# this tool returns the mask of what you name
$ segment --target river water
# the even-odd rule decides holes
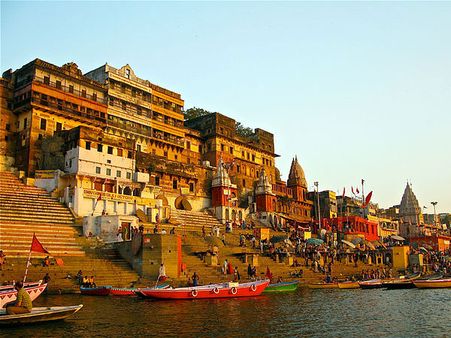
[[[165,301],[155,301],[136,298],[100,297],[73,295],[58,295],[42,296],[34,302],[34,306],[51,306],[84,304],[84,308],[74,316],[64,321],[34,325],[30,327],[1,329],[0,336],[39,337],[131,337],[158,336],[181,337],[388,337],[451,337],[451,289],[369,290],[343,290],[337,289],[327,290],[303,288],[294,293],[264,295],[254,298],[213,300]]]

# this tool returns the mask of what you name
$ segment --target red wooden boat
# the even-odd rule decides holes
[[[111,286],[91,287],[86,287],[80,286],[80,291],[82,295],[86,295],[103,296],[107,296],[110,294],[111,290]]]
[[[110,291],[110,295],[115,296],[136,296],[136,295],[135,291],[138,289],[134,288],[116,288],[112,287]]]
[[[17,290],[15,290],[13,286],[12,289],[9,285],[3,287],[0,291],[0,308],[3,308],[7,304],[11,302],[16,300],[17,296]],[[32,283],[26,283],[24,288],[30,296],[31,300],[34,301],[46,288],[48,284],[42,284],[39,282]]]
[[[229,282],[230,283],[224,283],[201,286],[193,287],[171,288],[164,289],[146,288],[140,288],[136,291],[141,297],[160,299],[175,299],[179,300],[186,299],[205,299],[245,297],[259,296],[269,284],[269,279],[241,284]]]

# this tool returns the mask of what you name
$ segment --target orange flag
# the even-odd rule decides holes
[[[49,254],[49,253],[43,246],[39,241],[35,235],[34,233],[33,236],[33,237],[30,251],[34,252],[38,252],[45,253]]]

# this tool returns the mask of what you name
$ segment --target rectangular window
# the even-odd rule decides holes
[[[74,91],[74,86],[73,85],[69,85],[69,93],[72,93],[73,95]]]
[[[232,147],[231,146],[229,150],[230,154],[233,154],[234,148]]]
[[[106,174],[107,176],[111,176],[111,169],[109,168],[106,169]]]
[[[177,189],[178,185],[178,181],[177,180],[173,180],[173,189]]]
[[[109,146],[108,145],[107,152],[109,154],[113,154],[113,147]]]
[[[189,141],[187,141],[186,145],[186,149],[189,150],[191,149],[191,145]]]
[[[221,151],[224,151],[224,146],[225,145],[221,144]]]
[[[56,83],[56,87],[57,89],[61,89],[62,87],[61,81],[57,80]]]
[[[126,177],[127,179],[131,179],[131,172],[127,172],[126,175]]]
[[[92,95],[92,100],[97,101],[97,95],[98,94],[94,93]]]
[[[240,166],[238,165],[237,164],[236,169],[237,173],[240,173]]]
[[[164,151],[164,157],[168,157],[168,152],[166,151]]]
[[[194,192],[194,183],[189,183],[189,190],[190,192]]]
[[[28,128],[27,127],[27,118],[24,118],[24,129]]]
[[[91,142],[86,141],[85,144],[86,149],[89,150],[91,149]]]
[[[49,85],[50,83],[50,77],[48,76],[44,76],[44,84]]]
[[[252,155],[252,161],[255,161],[255,155]]]
[[[245,187],[246,187],[246,182],[244,178],[242,181],[242,186]]]
[[[56,131],[61,131],[62,129],[62,123],[58,122],[56,124]]]
[[[158,186],[160,185],[160,177],[159,176],[155,176],[155,185]]]
[[[97,150],[98,152],[102,152],[103,150],[103,145],[102,144],[98,144],[97,146]]]
[[[123,150],[120,148],[117,149],[117,154],[118,156],[122,156],[123,154]]]
[[[121,172],[122,171],[118,170],[116,172],[116,177],[120,178],[121,176]]]
[[[84,97],[86,97],[86,91],[84,88],[81,92],[81,96]]]
[[[41,118],[40,123],[40,129],[42,130],[46,130],[46,119]]]
[[[128,155],[127,158],[132,159],[133,157],[133,153],[130,151],[128,151]]]
[[[140,152],[141,152],[141,145],[139,144],[137,144],[137,151]]]
[[[100,167],[96,167],[96,174],[100,174],[101,172],[101,168]]]
[[[174,159],[177,160],[178,160],[178,155],[174,155]]]

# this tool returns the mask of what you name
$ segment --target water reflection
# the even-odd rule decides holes
[[[451,330],[451,290],[322,290],[300,289],[297,293],[267,295],[255,298],[214,300],[172,301],[152,301],[135,298],[94,297],[74,295],[40,297],[34,306],[85,304],[84,308],[72,318],[65,321],[21,328],[1,329],[0,336],[55,337],[130,337],[153,336],[204,337],[378,337],[448,337]]]

